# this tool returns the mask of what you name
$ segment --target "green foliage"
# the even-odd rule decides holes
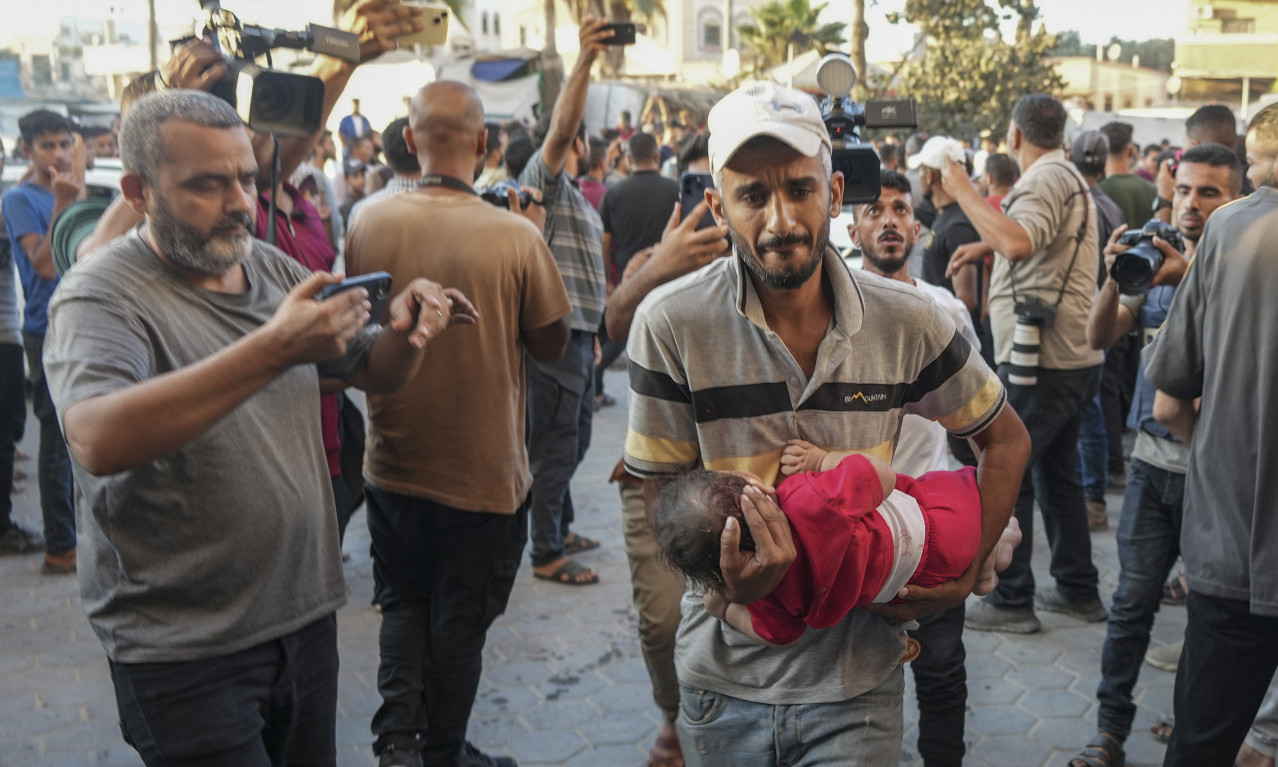
[[[788,58],[788,47],[793,44],[795,57],[811,49],[823,53],[828,49],[846,44],[845,30],[848,24],[841,22],[822,24],[817,19],[827,4],[812,6],[809,0],[774,0],[770,3],[750,9],[753,23],[740,26],[738,31],[742,45],[753,58],[752,69],[757,73],[785,63]]]
[[[888,17],[894,23],[908,22],[917,25],[923,36],[923,50],[904,62],[892,87],[898,96],[917,98],[920,110],[920,130],[971,139],[984,129],[1000,136],[1005,131],[1017,98],[1033,92],[1059,93],[1065,84],[1046,59],[1056,39],[1041,27],[1035,28],[1039,12],[1032,2],[1021,0],[907,0],[904,11]],[[1000,22],[1015,20],[1017,29],[1015,42],[1004,41],[999,32]]]
[[[1125,40],[1113,35],[1102,47],[1107,52],[1113,43],[1118,43],[1122,50],[1116,61],[1123,64],[1131,64],[1135,56],[1139,56],[1140,66],[1170,73],[1175,51],[1174,38],[1159,38],[1144,40]],[[1076,29],[1059,33],[1056,37],[1056,44],[1049,50],[1049,55],[1058,56],[1094,56],[1096,52],[1096,45],[1084,43]]]

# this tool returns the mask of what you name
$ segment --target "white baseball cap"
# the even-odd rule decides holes
[[[829,135],[820,115],[820,107],[813,97],[801,91],[768,82],[754,81],[746,84],[721,99],[709,112],[706,124],[709,130],[708,153],[712,172],[717,173],[728,163],[739,148],[755,137],[768,136],[783,142],[804,156],[815,157],[822,146],[831,147]]]
[[[956,140],[942,136],[936,136],[929,139],[918,153],[910,157],[907,162],[908,169],[914,170],[922,166],[938,170],[944,168],[944,161],[948,158],[960,164],[964,164],[966,160],[966,154],[963,145]]]

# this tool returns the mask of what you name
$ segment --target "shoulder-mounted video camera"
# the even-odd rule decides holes
[[[819,65],[816,76],[819,86],[826,96],[821,105],[822,117],[832,143],[832,170],[841,171],[844,177],[843,205],[874,202],[880,195],[880,159],[873,147],[862,143],[860,128],[917,128],[917,105],[913,99],[868,101],[863,105],[852,100],[850,94],[858,79],[858,74],[849,57],[840,53],[832,53],[825,56]]]
[[[219,0],[202,0],[201,7],[205,14],[203,31],[197,29],[197,35],[208,39],[228,59],[228,72],[210,92],[231,104],[250,128],[257,132],[280,136],[309,136],[320,130],[324,99],[325,85],[319,78],[270,69],[270,51],[280,48],[306,50],[358,64],[360,56],[358,37],[352,33],[312,24],[303,31],[289,31],[242,23],[234,13],[221,8]],[[267,67],[259,66],[255,61],[262,56],[267,56]]]

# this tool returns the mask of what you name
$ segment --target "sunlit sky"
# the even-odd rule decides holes
[[[1186,25],[1188,0],[1037,0],[1048,31],[1079,30],[1084,42],[1106,43],[1113,34],[1130,40],[1175,36]],[[48,0],[39,14],[10,14],[0,31],[0,47],[14,37],[50,29],[50,20],[68,16],[91,19],[102,18],[111,8],[121,27],[143,24],[146,13],[146,0]],[[246,20],[265,25],[290,27],[301,26],[303,20],[323,21],[332,0],[226,0],[225,5]],[[905,0],[867,0],[867,19],[871,29],[868,52],[872,60],[894,59],[913,40],[909,27],[889,25],[883,15],[904,6]],[[157,0],[159,18],[162,26],[189,22],[199,11],[197,0]],[[850,13],[851,0],[828,0],[826,20],[846,20]]]

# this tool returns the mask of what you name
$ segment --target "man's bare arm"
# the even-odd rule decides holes
[[[1191,401],[1177,398],[1161,390],[1156,390],[1153,406],[1153,415],[1155,419],[1164,425],[1183,443],[1187,445],[1191,443],[1198,419],[1200,399]]]
[[[368,316],[366,294],[353,290],[322,302],[313,299],[323,285],[338,281],[328,273],[316,273],[293,289],[269,322],[218,352],[192,365],[101,395],[82,400],[66,409],[62,421],[70,453],[92,474],[102,476],[128,471],[163,457],[191,442],[293,365],[340,357]]]
[[[604,29],[606,21],[588,15],[580,25],[578,59],[564,86],[554,107],[548,133],[542,148],[542,159],[550,173],[557,176],[566,163],[567,155],[577,135],[584,113],[592,65],[605,50],[603,41],[613,33]]]

